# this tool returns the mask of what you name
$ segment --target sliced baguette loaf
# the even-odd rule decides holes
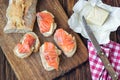
[[[4,29],[4,32],[7,33],[22,33],[29,32],[33,30],[34,23],[36,18],[36,10],[37,0],[9,0],[9,4],[7,9],[6,11],[7,23]]]

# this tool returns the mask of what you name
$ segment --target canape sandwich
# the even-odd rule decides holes
[[[43,66],[45,70],[50,71],[55,69],[58,70],[59,66],[59,56],[61,53],[61,52],[53,43],[49,42],[45,42],[40,48],[40,52],[39,52]]]
[[[56,24],[54,20],[54,18],[53,14],[45,10],[45,11],[38,12],[37,15],[37,20],[40,32],[46,37],[51,36],[56,28],[57,25]]]
[[[54,39],[57,44],[62,50],[67,57],[72,57],[74,54],[76,50],[76,46],[77,48],[75,37],[70,34],[61,28],[57,30],[56,31],[54,35]]]
[[[40,42],[37,36],[34,32],[29,32],[25,34],[20,41],[15,47],[13,51],[14,51],[14,54],[20,58],[25,58],[31,55],[32,52],[37,52],[39,48],[40,44]]]

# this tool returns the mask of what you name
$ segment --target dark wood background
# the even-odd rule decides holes
[[[68,73],[67,73],[64,75],[56,79],[57,80],[91,80],[91,76],[89,66],[89,61],[87,60],[86,62],[79,66],[75,69],[72,70]],[[17,80],[17,79],[7,60],[6,59],[6,58],[3,53],[0,47],[0,80]],[[74,5],[78,0],[59,0],[66,13],[68,16],[69,18],[72,13],[73,13],[72,8]],[[111,40],[115,41],[116,42],[120,43],[120,27],[119,27],[116,32],[112,32],[111,35]],[[114,6],[116,6],[120,7],[120,0],[103,0],[104,3]],[[84,38],[79,34],[83,41],[85,45],[87,45],[86,40],[85,38]],[[1,3],[1,0],[0,1]]]

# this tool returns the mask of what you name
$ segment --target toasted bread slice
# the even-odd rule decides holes
[[[45,46],[46,41],[40,48],[39,54],[40,54],[41,59],[43,66],[45,70],[50,71],[55,69],[56,68],[50,65],[49,64],[45,57]],[[60,55],[61,54],[61,50],[59,50],[55,45],[55,52],[57,53],[55,53],[57,56],[57,58],[55,59],[57,62],[57,66],[59,66],[59,61],[60,61],[58,56]],[[53,44],[51,42],[47,42],[49,44]],[[50,50],[46,50],[48,53],[49,51]],[[51,56],[49,54],[46,56]],[[51,59],[53,57],[48,57]],[[53,55],[53,54],[52,53],[52,55]]]
[[[20,58],[25,58],[31,55],[32,52],[37,52],[39,48],[40,44],[40,42],[37,36],[34,32],[29,32],[25,34],[20,41],[21,46],[23,43],[24,45],[24,40],[26,39],[26,35],[32,35],[35,39],[35,40],[31,47],[30,46],[30,51],[22,53],[20,53],[18,49],[18,45],[17,44],[13,50],[15,55],[19,57]],[[24,49],[24,48],[23,47],[23,49]]]
[[[45,10],[45,11],[38,12],[37,15],[37,21],[40,31],[43,35],[43,36],[48,37],[52,35],[57,26],[57,25],[54,20],[54,15],[51,13]]]
[[[77,46],[75,37],[70,34],[61,28],[59,29],[57,29],[54,35],[54,39],[57,44],[61,50],[62,50],[67,57],[72,57],[74,54],[76,50]]]

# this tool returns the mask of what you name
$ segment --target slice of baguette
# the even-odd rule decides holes
[[[47,62],[44,56],[44,44],[40,47],[39,54],[41,58],[42,63],[45,70],[48,71],[54,70],[54,67],[50,66]],[[56,46],[56,51],[59,56],[61,54],[61,50],[59,50]],[[57,61],[59,64],[60,59],[58,57]]]
[[[41,34],[43,34],[43,36],[48,37],[52,35],[57,26],[58,25],[54,22],[50,24],[52,25],[51,26],[49,31]],[[39,24],[40,20],[39,11],[37,14],[37,22],[40,27],[40,22]],[[49,13],[54,19],[54,15],[46,10],[41,12],[45,13]]]
[[[71,57],[75,54],[77,46],[75,37],[70,34],[69,33],[65,31],[65,32],[67,35],[71,35],[75,44],[74,48],[69,50],[70,51],[65,51],[58,43],[57,39],[56,38],[54,34],[54,39],[60,49],[64,52],[65,56],[70,57]],[[56,33],[56,32],[55,31],[55,33]]]
[[[31,55],[33,51],[34,52],[37,52],[39,50],[40,42],[37,36],[34,32],[29,32],[25,34],[20,41],[21,45],[23,43],[26,35],[29,34],[30,34],[36,39],[35,42],[31,48],[30,52],[28,53],[19,53],[17,45],[15,47],[13,50],[14,54],[20,58],[25,58]]]
[[[7,23],[4,29],[4,32],[7,33],[22,33],[29,32],[33,30],[34,23],[36,18],[36,10],[37,0],[9,0],[9,4],[7,9],[6,11]]]

